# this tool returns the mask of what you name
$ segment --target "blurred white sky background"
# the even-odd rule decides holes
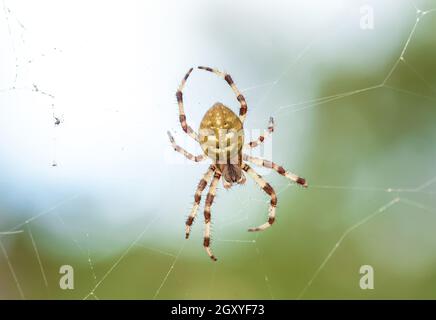
[[[240,89],[250,89],[245,92],[249,105],[246,128],[261,129],[267,126],[268,118],[283,106],[318,96],[318,84],[337,68],[349,68],[360,74],[369,73],[378,68],[390,69],[414,22],[415,11],[410,1],[186,1],[5,1],[0,16],[0,183],[2,214],[1,231],[73,195],[92,204],[90,209],[83,210],[83,206],[69,208],[69,216],[80,225],[87,225],[92,214],[96,234],[106,232],[106,226],[129,225],[159,214],[176,221],[168,227],[178,239],[183,232],[183,220],[189,209],[195,186],[208,165],[173,164],[182,156],[173,152],[165,132],[171,130],[179,144],[192,152],[201,150],[181,132],[174,93],[185,73],[191,66],[206,65],[230,72]],[[227,84],[207,72],[194,71],[185,91],[185,107],[189,123],[196,129],[205,110],[218,100],[237,110],[238,104]],[[310,115],[300,114],[292,127],[287,121],[290,117],[276,116],[276,124],[281,130],[275,138],[274,158],[298,167],[305,153],[296,152],[311,126]],[[359,26],[360,6],[369,2],[376,12],[376,31],[362,31]],[[242,193],[238,190],[235,196],[225,194],[219,198],[230,200],[216,206],[231,210]],[[54,128],[53,113],[63,121]],[[374,79],[373,83],[363,83],[363,87],[376,84],[383,79]],[[358,89],[343,87],[342,92]],[[162,231],[166,224],[159,224],[158,230]],[[284,151],[275,145],[287,145]],[[58,167],[51,167],[54,160]]]

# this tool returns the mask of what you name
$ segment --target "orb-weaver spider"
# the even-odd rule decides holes
[[[210,258],[215,261],[217,260],[210,247],[210,240],[211,206],[214,199],[218,182],[222,177],[224,187],[228,190],[234,183],[242,184],[246,181],[244,171],[271,197],[267,222],[257,227],[252,228],[248,231],[261,231],[271,226],[275,220],[275,211],[277,203],[277,197],[273,188],[245,162],[247,161],[263,167],[270,168],[289,179],[307,188],[306,180],[276,164],[270,161],[253,157],[243,153],[243,148],[254,148],[264,141],[267,135],[260,135],[258,139],[244,145],[244,138],[243,125],[247,111],[247,102],[236,86],[230,75],[215,69],[200,66],[199,69],[211,72],[224,79],[233,90],[240,105],[239,116],[223,104],[218,102],[213,105],[206,113],[201,121],[198,135],[187,123],[183,101],[183,89],[189,76],[193,70],[192,68],[186,73],[176,93],[179,110],[179,118],[183,131],[200,143],[203,154],[195,156],[176,144],[172,135],[168,132],[169,137],[174,150],[181,153],[187,158],[196,162],[210,158],[213,162],[199,183],[195,194],[193,207],[186,221],[186,239],[188,237],[199,207],[202,193],[211,179],[208,193],[206,198],[204,211],[205,225],[203,244]],[[268,128],[268,135],[274,131],[274,123],[271,117]]]

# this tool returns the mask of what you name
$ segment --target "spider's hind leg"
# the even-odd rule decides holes
[[[190,68],[182,80],[178,89],[176,92],[176,97],[179,109],[179,120],[182,128],[184,132],[188,134],[191,137],[199,143],[199,139],[198,135],[187,123],[186,117],[184,109],[183,96],[183,90],[187,80],[194,68]]]
[[[276,194],[274,190],[269,183],[268,183],[259,175],[247,164],[242,164],[242,168],[247,174],[251,176],[256,183],[271,197],[270,205],[268,215],[268,221],[260,226],[253,228],[251,228],[247,231],[262,231],[271,226],[275,221],[275,212],[277,204],[277,198]]]
[[[194,204],[185,224],[186,227],[185,234],[186,239],[188,239],[190,234],[191,228],[192,225],[197,214],[199,206],[200,206],[201,197],[202,193],[206,187],[216,168],[214,165],[211,165],[208,170],[200,181],[196,190],[194,198]]]
[[[218,259],[214,256],[210,247],[210,242],[211,234],[210,230],[211,218],[211,214],[210,209],[214,199],[216,192],[216,188],[219,181],[221,177],[221,172],[215,171],[214,177],[210,185],[209,191],[205,203],[204,215],[205,219],[205,225],[203,245],[207,253],[212,260],[215,261]]]

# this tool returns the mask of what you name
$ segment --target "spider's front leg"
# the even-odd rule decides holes
[[[217,185],[221,177],[221,173],[219,171],[215,171],[214,177],[210,185],[209,191],[205,203],[205,207],[204,211],[205,223],[204,238],[203,245],[207,253],[212,260],[216,261],[217,259],[213,254],[210,248],[210,235],[211,213],[210,209],[214,199]]]
[[[244,122],[246,117],[247,111],[247,103],[244,96],[241,93],[235,84],[232,78],[229,74],[225,73],[213,68],[203,66],[199,66],[198,68],[206,71],[211,72],[222,78],[226,81],[233,91],[236,97],[236,98],[240,104],[239,117],[242,123]]]
[[[256,183],[268,194],[271,198],[268,216],[268,221],[260,226],[253,228],[251,228],[247,231],[262,231],[269,227],[274,223],[275,219],[275,212],[277,204],[277,198],[276,194],[274,190],[269,183],[268,183],[259,175],[247,164],[242,164],[242,168],[247,174],[251,176]]]
[[[306,179],[303,178],[291,172],[287,171],[281,166],[280,166],[273,162],[243,154],[243,160],[245,161],[249,161],[259,166],[260,166],[272,169],[279,173],[281,175],[289,179],[306,188],[307,188],[308,185]]]
[[[197,214],[201,199],[201,196],[203,191],[209,182],[216,168],[214,165],[211,165],[200,181],[196,190],[194,198],[194,204],[190,213],[186,221],[186,231],[185,235],[187,240],[189,238],[191,227]]]
[[[188,134],[191,137],[199,143],[199,139],[198,135],[187,123],[186,117],[184,109],[183,96],[183,90],[185,86],[186,82],[194,68],[190,68],[182,80],[178,89],[176,93],[176,97],[179,109],[179,120],[182,128],[184,132]]]

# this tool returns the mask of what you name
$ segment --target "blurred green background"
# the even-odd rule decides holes
[[[436,0],[330,1],[305,1],[171,1],[147,2],[133,1],[53,2],[5,1],[0,17],[0,178],[0,299],[436,299],[436,167],[436,40]],[[298,188],[273,172],[259,170],[278,193],[277,223],[271,228],[260,234],[247,233],[247,228],[265,222],[268,206],[267,196],[251,181],[227,191],[220,186],[212,211],[212,247],[219,261],[212,263],[202,248],[203,217],[201,207],[189,241],[184,240],[184,222],[192,204],[195,187],[209,164],[189,164],[171,149],[165,130],[172,130],[178,143],[194,153],[201,150],[181,132],[174,93],[187,69],[198,64],[229,71],[248,101],[247,134],[266,128],[269,116],[275,117],[276,131],[262,152],[286,168],[307,178],[309,189]],[[238,103],[225,82],[205,72],[194,71],[185,90],[185,108],[189,122],[196,128],[205,110],[218,100],[237,111]],[[70,264],[74,269],[74,290],[59,289],[59,267]],[[361,265],[371,265],[374,270],[374,290],[362,290],[359,285]],[[360,23],[369,12],[373,14],[373,28],[363,29]],[[59,126],[53,125],[54,116],[62,118]]]

